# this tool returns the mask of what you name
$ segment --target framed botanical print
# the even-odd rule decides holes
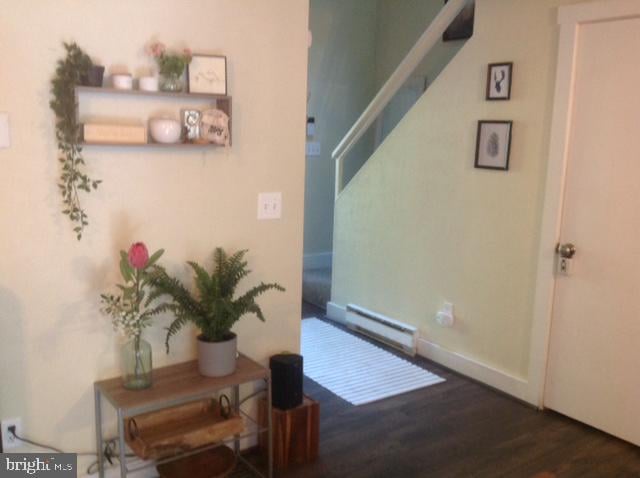
[[[484,169],[505,170],[509,170],[509,162],[511,139],[512,121],[481,120],[478,123],[475,160],[475,167]]]

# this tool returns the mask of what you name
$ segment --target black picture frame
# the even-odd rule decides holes
[[[502,120],[478,120],[474,168],[506,171],[509,170],[510,153],[513,122]]]
[[[462,40],[470,38],[473,34],[474,29],[475,1],[474,1],[464,7],[463,9],[444,32],[442,38],[443,42]],[[445,0],[445,5],[449,0]]]
[[[228,95],[227,80],[227,57],[222,55],[214,55],[195,53],[192,57],[191,63],[187,67],[187,83],[189,93],[196,93],[213,94],[223,96]],[[215,79],[209,80],[210,86],[204,81],[199,81],[202,68],[208,64],[206,63],[211,63],[211,70],[215,75]],[[223,74],[218,70],[224,69]],[[222,78],[223,75],[224,81],[222,87]]]
[[[513,71],[513,62],[503,62],[499,63],[493,63],[489,64],[487,69],[486,92],[486,100],[491,101],[507,101],[511,99],[511,95]]]

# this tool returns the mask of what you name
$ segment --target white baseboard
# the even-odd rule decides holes
[[[328,318],[343,325],[347,325],[346,316],[346,307],[336,303],[332,302],[327,302],[326,309],[326,314]]]
[[[438,345],[419,337],[418,342],[418,354],[440,364],[461,374],[488,385],[521,400],[531,403],[529,399],[529,385],[527,381],[503,371],[497,369],[455,352],[446,349]]]
[[[331,267],[332,263],[332,251],[327,252],[304,254],[303,259],[303,269],[327,268]]]
[[[538,404],[531,401],[531,396],[528,381],[495,368],[471,358],[444,348],[423,338],[417,338],[417,349],[418,355],[422,356],[470,378],[478,381],[514,397],[537,406]],[[346,326],[346,307],[334,302],[327,302],[326,314],[328,318]]]

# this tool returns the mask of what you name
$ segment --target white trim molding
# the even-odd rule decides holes
[[[621,20],[627,18],[638,17],[638,0],[600,0],[595,1],[582,3],[560,7],[558,14],[558,24],[565,25],[576,26],[580,24],[604,21]]]
[[[418,354],[461,374],[483,383],[512,396],[524,401],[528,401],[528,393],[529,385],[527,381],[521,378],[495,368],[471,358],[444,348],[423,338],[418,338]]]
[[[303,269],[331,268],[332,263],[332,251],[325,252],[304,254],[303,259]]]
[[[528,374],[529,388],[525,400],[542,408],[543,403],[552,315],[553,296],[555,285],[554,267],[555,255],[555,247],[559,239],[567,163],[572,110],[578,35],[582,25],[595,22],[618,20],[640,16],[640,2],[636,0],[600,0],[595,2],[581,3],[559,8],[558,19],[560,26],[557,67],[546,182],[545,199],[543,209],[539,250],[530,349],[530,357]]]
[[[329,301],[331,302],[327,302],[326,309],[326,314],[328,318],[334,321],[343,325],[347,325],[346,314],[346,307],[334,302]]]
[[[439,345],[419,337],[417,341],[417,354],[433,361],[470,378],[476,380],[521,400],[536,404],[528,399],[529,383],[524,379],[513,375],[481,362],[477,360],[449,350]],[[333,302],[328,302],[326,316],[330,319],[342,325],[347,325],[346,315],[347,311],[346,306]]]

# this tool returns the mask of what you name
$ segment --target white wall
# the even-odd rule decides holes
[[[526,380],[540,223],[557,46],[556,6],[574,1],[554,0],[529,1],[477,0],[475,33],[343,192],[336,205],[332,301],[341,304],[353,302],[418,326],[423,337],[441,347],[515,378]],[[473,168],[477,122],[481,119],[505,119],[514,121],[510,172],[479,170]],[[486,64],[501,61],[514,61],[513,98],[508,102],[485,102]],[[438,327],[432,318],[445,301],[454,302],[458,322],[452,330]]]
[[[263,362],[273,353],[299,348],[304,166],[304,124],[306,98],[308,2],[287,0],[239,2],[233,0],[147,1],[0,0],[0,57],[4,61],[0,81],[0,110],[10,113],[12,147],[0,152],[0,418],[22,416],[26,435],[70,449],[89,449],[93,443],[93,381],[117,375],[117,342],[108,319],[99,314],[99,293],[109,289],[118,279],[117,252],[136,240],[144,240],[152,249],[167,248],[163,262],[174,272],[187,278],[186,259],[206,261],[217,244],[232,250],[248,247],[252,276],[247,283],[273,279],[288,288],[286,294],[271,293],[261,298],[268,323],[245,317],[236,327],[241,351]],[[229,149],[198,151],[171,149],[86,148],[89,174],[105,181],[99,190],[84,200],[91,223],[82,241],[78,243],[62,213],[57,187],[58,168],[53,115],[49,108],[49,84],[57,59],[63,55],[62,40],[73,40],[106,65],[126,65],[132,70],[151,65],[142,48],[153,37],[175,47],[189,46],[196,52],[227,54],[229,71],[229,90],[233,97],[233,146]],[[173,343],[171,356],[165,355],[162,344],[167,317],[146,334],[152,341],[155,366],[194,358],[194,334],[183,332]],[[279,221],[256,221],[256,198],[259,191],[283,191],[283,218]],[[86,108],[114,108],[119,116],[137,117],[141,102],[113,97],[113,104],[91,103]],[[178,111],[182,103],[145,100],[143,108]]]

